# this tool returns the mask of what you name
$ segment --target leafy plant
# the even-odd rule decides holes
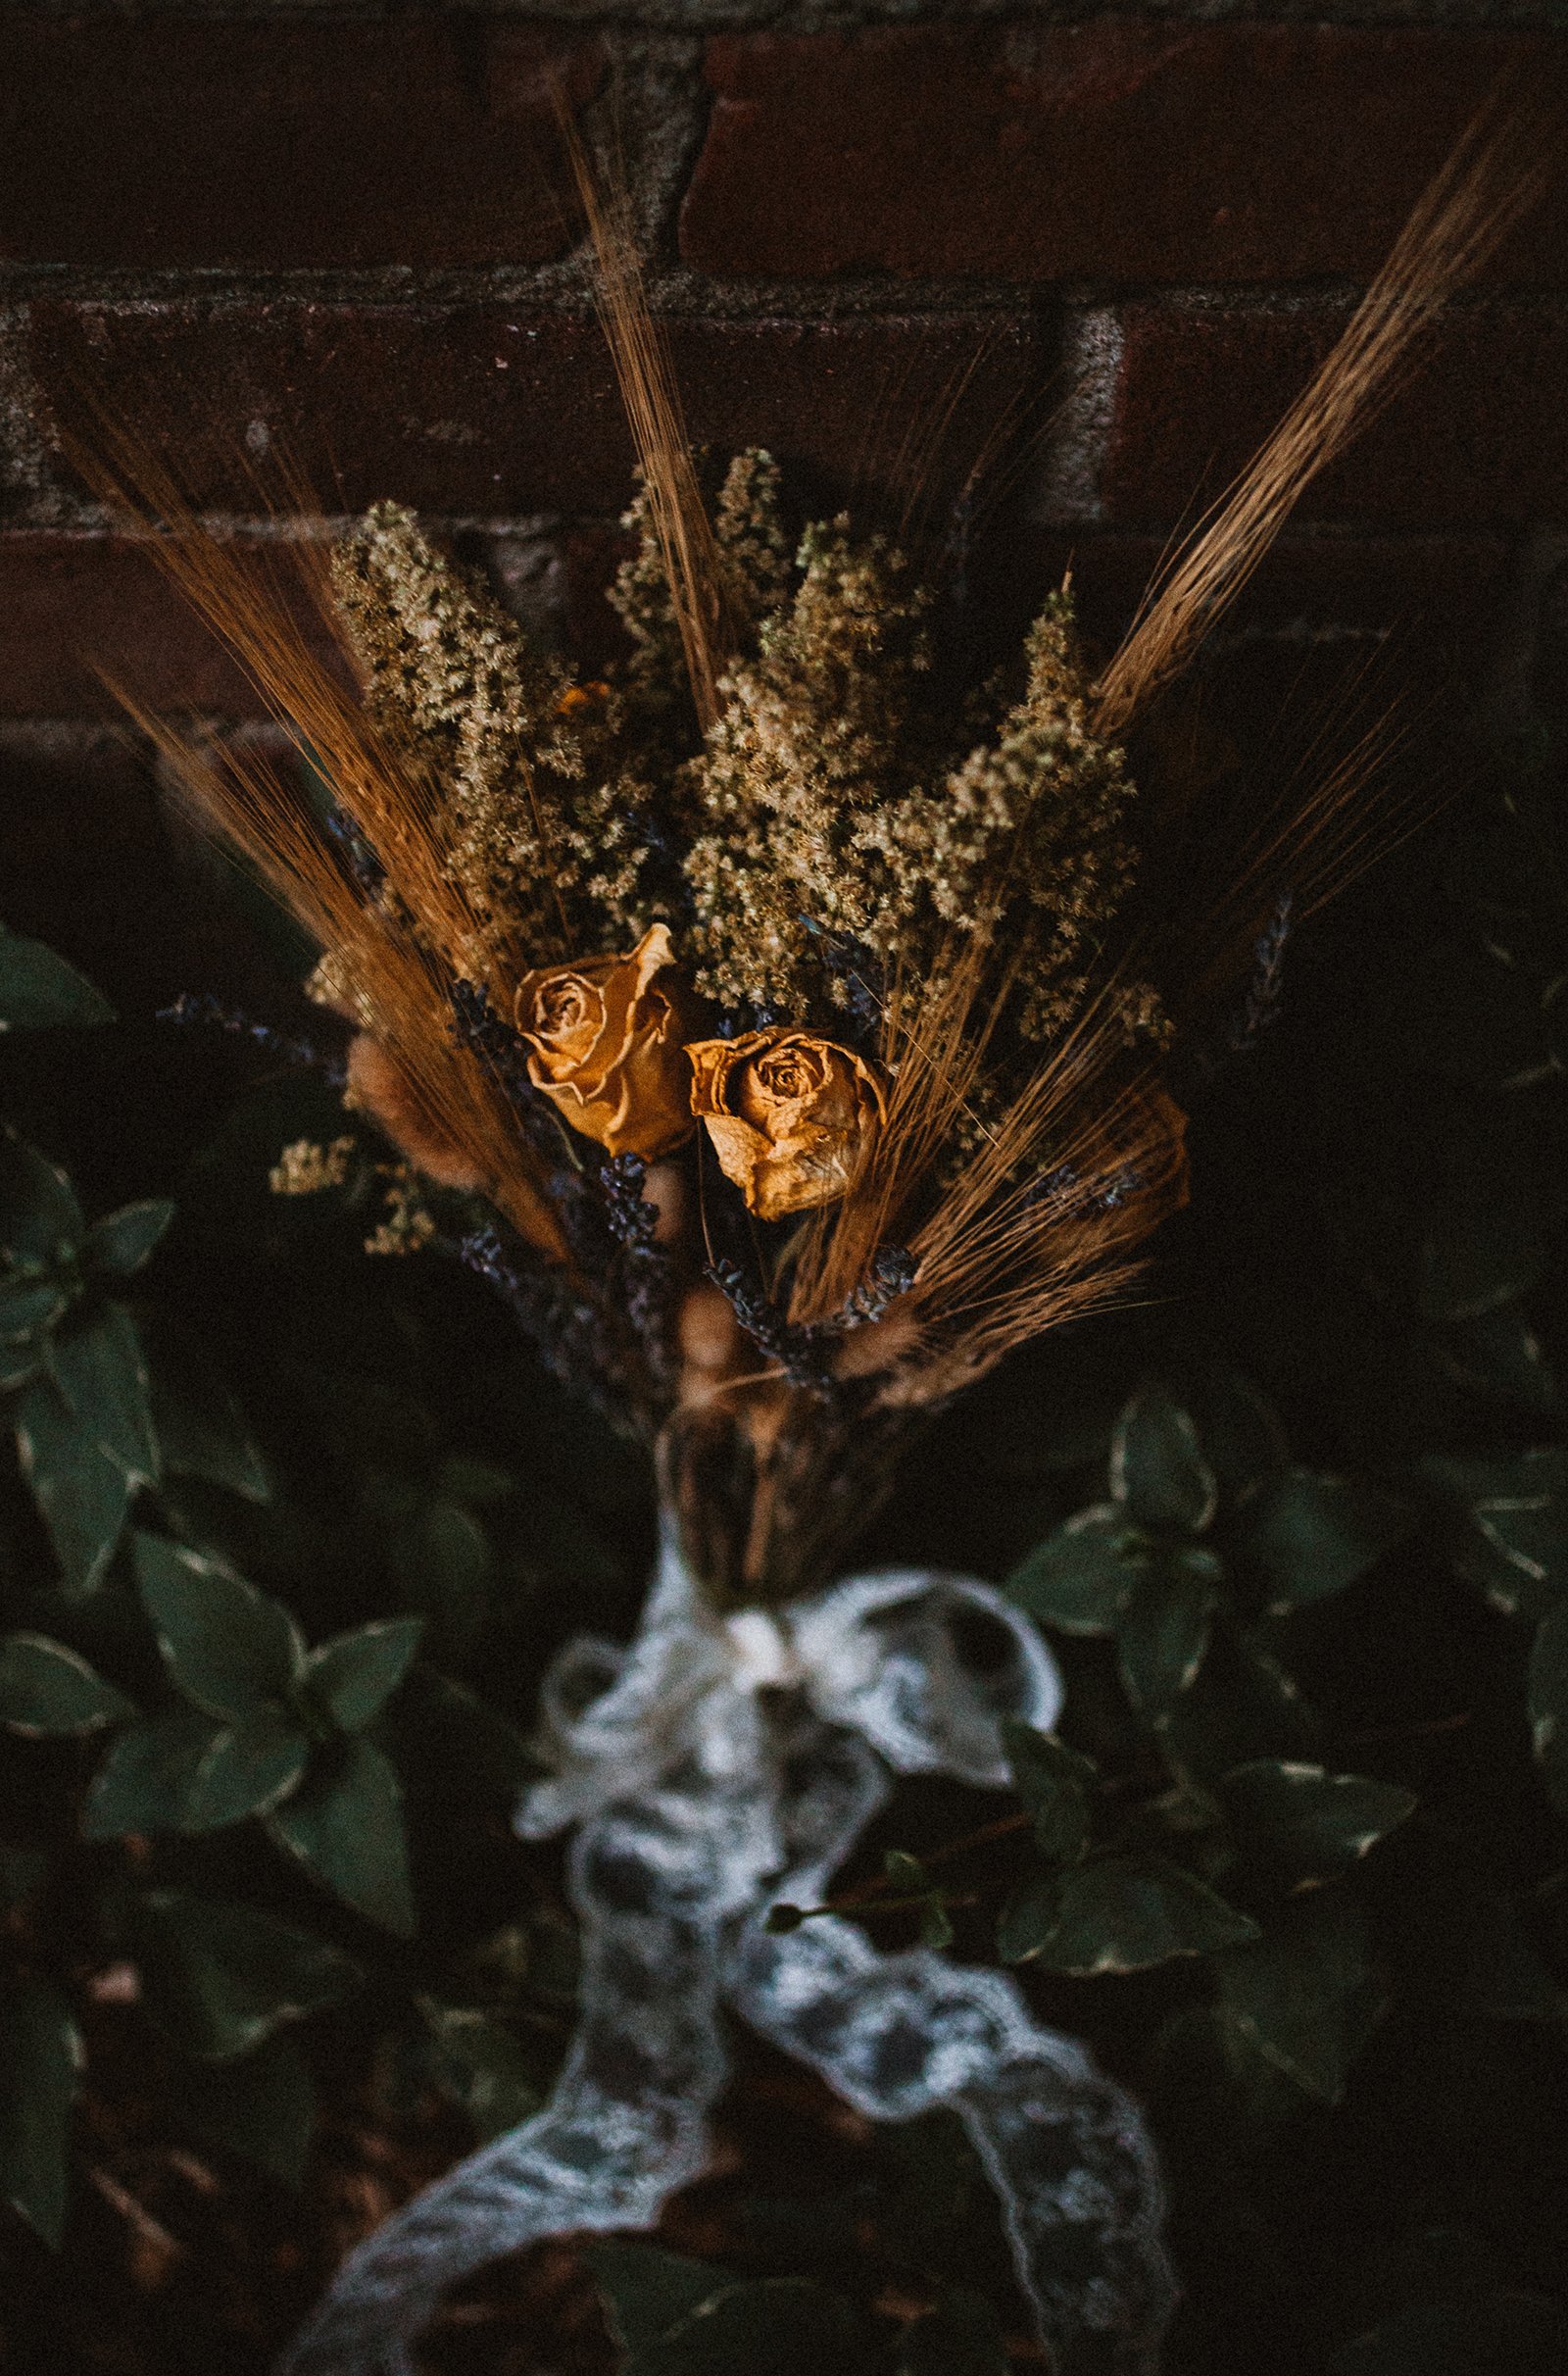
[[[1214,1458],[1204,1451],[1196,1421],[1160,1382],[1145,1386],[1120,1412],[1111,1446],[1109,1499],[1079,1511],[1044,1540],[1010,1576],[1007,1591],[1016,1604],[1049,1628],[1114,1638],[1121,1682],[1136,1712],[1154,1728],[1167,1727],[1198,1676],[1218,1628],[1239,1658],[1273,1685],[1278,1675],[1276,1621],[1349,1587],[1411,1529],[1416,1515],[1407,1502],[1380,1486],[1290,1464],[1279,1450],[1272,1416],[1255,1405],[1246,1412],[1254,1441],[1243,1452],[1240,1428]],[[1233,1407],[1248,1392],[1232,1380]]]
[[[1546,2374],[1562,2359],[1560,2118],[1568,2015],[1563,1371],[1568,1098],[1552,1036],[1565,941],[1556,761],[1539,756],[1371,883],[1338,925],[1291,940],[1278,1023],[1191,1102],[1199,1196],[1167,1239],[1149,1298],[1024,1357],[937,1425],[862,1554],[1001,1576],[1050,1638],[1068,1679],[1062,1734],[1012,1733],[1012,1797],[908,1784],[826,1899],[892,1952],[920,1939],[1007,1965],[1045,2018],[1080,2034],[1149,2106],[1164,2158],[1185,2302],[1170,2343],[1172,2376]],[[219,1077],[166,1127],[141,1038],[36,945],[0,935],[0,1092],[15,1119],[0,1156],[0,1350],[12,1441],[29,1408],[28,1458],[0,1460],[0,2166],[8,2318],[61,2360],[260,2376],[349,2229],[544,2100],[575,2020],[575,1945],[557,1857],[509,1832],[539,1676],[568,1633],[627,1634],[649,1559],[650,1484],[633,1457],[537,1371],[480,1287],[431,1257],[378,1264],[360,1255],[365,1215],[266,1191],[281,1148],[342,1127],[334,1100],[264,1039],[218,1034]],[[514,2348],[686,2376],[789,2364],[886,2376],[1000,2376],[1029,2342],[987,2179],[952,2116],[868,2132],[803,2075],[743,2048],[714,2175],[677,2203],[660,2239],[550,2250],[466,2299],[432,2352],[499,2363]]]

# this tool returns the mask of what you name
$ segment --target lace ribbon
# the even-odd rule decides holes
[[[1073,2041],[1039,2026],[1004,1974],[957,1967],[928,1949],[883,1955],[854,1926],[827,1915],[776,1936],[762,1922],[775,1898],[812,1905],[891,1788],[890,1771],[939,1773],[993,1787],[1008,1780],[998,1724],[1006,1715],[1049,1728],[1060,1708],[1060,1678],[1039,1636],[983,1583],[911,1570],[866,1574],[776,1615],[749,1609],[723,1619],[707,1608],[668,1539],[641,1629],[629,1650],[583,1639],[563,1652],[545,1685],[545,1735],[555,1773],[523,1796],[516,1824],[527,1838],[576,1825],[570,1878],[585,1949],[579,2028],[548,2106],[416,2197],[353,2253],[284,2362],[284,2376],[413,2376],[412,2345],[450,2284],[489,2260],[548,2235],[651,2226],[667,2197],[704,2169],[708,2114],[727,2076],[718,2010],[726,2003],[872,2118],[901,2121],[942,2104],[959,2113],[1000,2197],[1021,2282],[1059,2367],[1150,2371],[1174,2295],[1159,2236],[1162,2198],[1152,2148],[1136,2108]]]

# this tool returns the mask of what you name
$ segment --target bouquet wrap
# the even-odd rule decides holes
[[[546,1724],[558,1771],[523,1797],[517,1827],[532,1838],[574,1826],[570,1888],[585,1941],[579,2030],[548,2107],[434,2185],[355,2252],[286,2364],[294,2376],[339,2376],[398,2366],[444,2287],[494,2255],[551,2234],[649,2226],[671,2191],[701,2173],[707,2153],[706,2116],[727,2074],[720,2012],[727,2005],[874,2119],[901,2120],[945,2104],[958,2110],[1000,2197],[1022,2287],[1064,2367],[1088,2339],[1127,2370],[1150,2365],[1173,2293],[1159,2239],[1160,2192],[1151,2146],[1137,2110],[1072,2041],[1033,2021],[1014,1983],[995,1971],[961,1969],[929,1949],[880,1955],[854,1925],[828,1914],[776,1934],[763,1919],[779,1890],[811,1905],[890,1793],[890,1773],[926,1771],[998,1787],[1009,1777],[998,1725],[1006,1717],[1047,1728],[1060,1709],[1060,1681],[1037,1635],[991,1588],[967,1579],[897,1569],[849,1579],[774,1617],[753,1609],[720,1618],[694,1584],[669,1527],[641,1630],[629,1651],[585,1638],[562,1654],[546,1685]],[[964,1630],[988,1634],[984,1665],[965,1662]]]

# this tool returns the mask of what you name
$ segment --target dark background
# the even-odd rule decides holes
[[[271,539],[278,466],[314,487],[327,519],[385,495],[411,502],[538,627],[595,665],[615,649],[606,603],[632,462],[584,278],[549,90],[624,160],[697,441],[770,446],[802,514],[845,504],[965,543],[975,654],[999,651],[1070,564],[1091,634],[1109,644],[1170,537],[1221,490],[1324,352],[1420,189],[1499,72],[1560,72],[1552,3],[1092,14],[982,6],[808,9],[668,2],[544,11],[43,9],[0,16],[0,919],[65,950],[114,998],[118,1027],[0,1050],[5,1111],[74,1173],[88,1210],[172,1194],[181,1213],[146,1287],[147,1308],[216,1350],[284,1490],[276,1526],[184,1486],[179,1510],[323,1631],[411,1604],[409,1525],[467,1458],[512,1480],[494,1509],[490,1616],[446,1609],[443,1657],[522,1725],[543,1658],[576,1625],[629,1626],[649,1543],[647,1477],[543,1382],[476,1283],[435,1264],[366,1264],[354,1225],[267,1198],[264,1172],[286,1138],[333,1133],[331,1101],[245,1041],[154,1019],[183,990],[306,1029],[298,948],[176,819],[104,675],[221,735],[260,731],[253,696],[61,459],[55,423],[87,424],[95,395],[177,470],[202,516],[239,540]],[[1568,201],[1559,185],[1508,242],[1348,460],[1312,488],[1198,676],[1201,725],[1265,787],[1392,714],[1403,740],[1394,775],[1418,830],[1290,941],[1283,1010],[1254,1049],[1194,1093],[1195,1205],[1167,1234],[1140,1307],[1031,1354],[946,1421],[880,1522],[876,1546],[1002,1574],[1064,1512],[1102,1496],[1111,1414],[1154,1371],[1188,1394],[1234,1366],[1272,1398],[1297,1458],[1419,1493],[1429,1457],[1518,1454],[1561,1440],[1565,1120],[1556,1005],[1568,949],[1559,826],[1568,673]],[[1031,1988],[1152,2100],[1173,2175],[1186,2304],[1172,2363],[1193,2376],[1475,2376],[1557,2365],[1568,2192],[1561,2148],[1564,1834],[1531,1777],[1523,1678],[1533,1617],[1489,1606],[1437,1501],[1372,1583],[1298,1621],[1291,1652],[1328,1722],[1326,1754],[1420,1790],[1427,1812],[1368,1866],[1383,2008],[1339,2107],[1236,2085],[1188,2027],[1206,1986],[1191,1969]],[[408,2061],[416,1995],[501,2003],[547,2079],[570,1997],[549,1962],[560,1872],[508,1838],[504,1792],[414,1809],[420,1938],[406,1954],[337,1913],[370,1994],[308,2035],[322,2118],[302,2196],[181,2126],[187,2076],[100,1987],[102,1942],[62,1933],[91,2048],[64,2256],[12,2232],[3,2370],[259,2370],[345,2245],[473,2140],[462,2091]],[[993,2216],[950,2127],[875,2137],[782,2061],[745,2046],[715,2176],[671,2214],[667,2245],[756,2276],[801,2271],[907,2315],[900,2245],[998,2302],[1016,2361],[1031,2353]],[[497,2275],[440,2334],[431,2362],[452,2371],[602,2370],[612,2356],[583,2261],[564,2247]],[[331,1921],[237,1837],[175,1877]],[[902,1800],[888,1844],[940,1846],[991,1809],[918,1791]],[[520,2000],[464,1963],[520,1906],[537,1932]],[[15,1595],[40,1543],[13,1479],[0,1492],[0,1584]],[[81,1774],[3,1743],[28,1822]],[[981,1955],[1014,1865],[979,1866],[959,1946]],[[1115,1761],[1108,1682],[1079,1678],[1087,1733]],[[79,1909],[109,1867],[63,1865]]]

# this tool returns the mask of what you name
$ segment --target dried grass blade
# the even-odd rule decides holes
[[[597,310],[610,347],[622,402],[641,467],[652,522],[660,548],[698,717],[705,733],[721,712],[717,684],[732,644],[720,556],[698,481],[667,337],[648,306],[625,189],[603,186],[567,109],[559,109],[562,133],[583,206],[594,254]]]
[[[1367,425],[1446,302],[1476,273],[1540,194],[1549,173],[1544,126],[1535,108],[1516,107],[1501,115],[1496,98],[1483,109],[1423,195],[1336,347],[1235,485],[1158,577],[1097,688],[1096,724],[1102,734],[1117,734],[1189,662],[1200,642],[1249,582],[1304,488]]]

